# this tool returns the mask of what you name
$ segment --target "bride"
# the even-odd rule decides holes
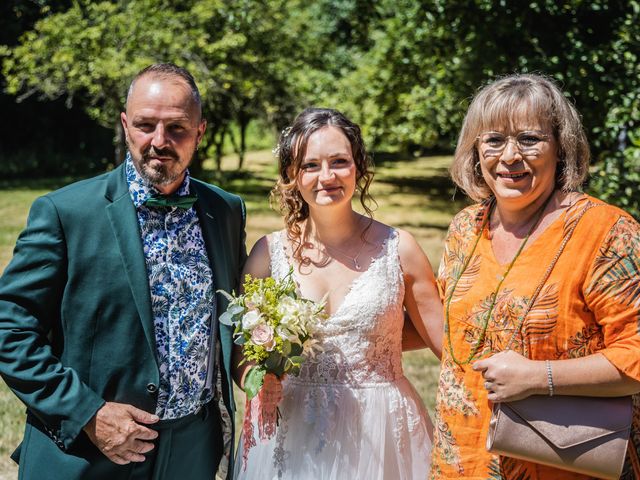
[[[274,190],[279,197],[287,228],[261,238],[254,247],[244,268],[251,276],[283,278],[294,267],[294,278],[301,296],[317,301],[326,297],[326,311],[329,316],[314,338],[320,342],[321,351],[304,363],[299,377],[289,376],[269,389],[283,396],[278,406],[282,416],[275,436],[264,444],[258,439],[250,450],[245,469],[239,452],[234,478],[261,479],[410,479],[427,477],[432,439],[432,423],[418,394],[403,374],[401,359],[403,326],[406,313],[422,340],[440,357],[442,335],[442,310],[431,267],[424,253],[410,234],[373,220],[367,204],[369,186],[373,176],[359,127],[336,110],[310,108],[303,111],[280,137],[278,148],[279,179]],[[352,210],[352,198],[357,191],[366,216]],[[242,378],[243,366],[236,369],[236,378]]]

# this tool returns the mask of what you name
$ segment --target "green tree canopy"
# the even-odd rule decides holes
[[[350,63],[335,61],[341,68],[340,73],[328,79],[318,99],[348,111],[362,126],[370,141],[376,148],[393,149],[453,148],[468,101],[478,88],[499,76],[517,72],[541,72],[556,79],[580,110],[592,147],[595,168],[591,189],[598,195],[622,206],[640,218],[639,167],[638,163],[640,68],[640,5],[639,1],[617,0],[571,1],[533,0],[382,0],[374,3],[376,10],[366,16],[367,27],[353,27],[355,31],[363,32],[349,48]],[[625,135],[628,146],[624,153],[619,151],[620,138]],[[332,19],[319,21],[331,26]]]
[[[65,12],[47,14],[23,35],[18,46],[5,50],[3,72],[7,80],[7,91],[18,96],[18,100],[34,95],[47,99],[66,98],[68,103],[80,102],[92,118],[104,126],[113,128],[116,146],[122,144],[122,135],[118,114],[123,107],[128,83],[138,70],[152,63],[169,61],[184,66],[194,74],[202,93],[205,113],[209,123],[208,142],[221,146],[228,124],[236,119],[244,127],[252,117],[263,114],[277,117],[280,105],[287,103],[286,94],[288,89],[281,86],[284,68],[274,52],[279,48],[277,30],[282,2],[202,0],[198,1],[147,0],[95,1],[75,1]],[[122,149],[116,152],[117,161],[122,160]]]
[[[233,139],[242,161],[246,128],[251,120],[260,118],[279,129],[289,122],[296,111],[311,104],[338,107],[360,123],[372,149],[415,151],[453,148],[469,99],[481,85],[502,75],[518,72],[542,72],[555,78],[580,109],[594,151],[593,191],[605,199],[616,202],[640,218],[640,197],[638,190],[640,66],[640,2],[636,0],[470,0],[320,0],[308,3],[302,0],[239,0],[233,3],[220,0],[75,0],[67,10],[53,12],[46,7],[34,28],[23,35],[18,46],[2,49],[7,90],[19,98],[35,95],[47,99],[61,98],[81,104],[99,124],[113,128],[119,140],[118,111],[122,108],[126,86],[133,74],[149,63],[172,60],[193,72],[202,90],[209,127],[206,142],[209,152],[220,158],[225,137],[239,130],[240,139]]]

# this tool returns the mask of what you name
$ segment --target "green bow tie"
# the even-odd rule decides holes
[[[197,195],[184,195],[186,196],[170,195],[166,196],[158,194],[152,194],[143,204],[148,207],[176,207],[184,209],[188,209],[191,208],[197,199]]]

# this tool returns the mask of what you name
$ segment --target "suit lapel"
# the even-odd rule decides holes
[[[191,187],[197,193],[198,199],[194,206],[198,216],[205,244],[210,265],[211,265],[214,278],[214,290],[223,290],[231,293],[233,275],[229,275],[229,258],[233,258],[233,254],[226,251],[224,237],[226,230],[224,226],[224,220],[221,216],[225,209],[226,205],[218,205],[223,201],[215,195],[210,195],[207,188],[195,182],[191,182]],[[226,309],[227,301],[221,294],[215,293],[216,314],[212,320],[212,332],[217,333],[220,339],[224,367],[228,375],[231,361],[232,335],[230,328],[218,323],[217,318]],[[213,343],[211,352],[215,352]],[[212,341],[216,341],[213,334]]]
[[[220,201],[213,195],[207,195],[207,190],[197,183],[192,181],[191,186],[196,192],[199,197],[194,206],[196,210],[201,228],[209,261],[214,275],[214,285],[215,289],[229,290],[230,286],[226,257],[225,246],[223,238],[223,222],[220,216],[220,212],[224,210],[217,207],[216,203]]]
[[[111,202],[106,207],[106,212],[112,227],[126,272],[127,278],[142,324],[146,339],[152,351],[156,353],[156,344],[150,292],[145,260],[135,207],[130,197],[125,177],[123,165],[112,172],[107,183],[105,197]]]

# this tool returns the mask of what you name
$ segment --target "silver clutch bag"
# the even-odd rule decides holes
[[[519,401],[494,404],[486,444],[487,450],[495,454],[516,458],[605,479],[619,479],[625,459],[632,421],[632,397],[539,396],[535,395]]]

